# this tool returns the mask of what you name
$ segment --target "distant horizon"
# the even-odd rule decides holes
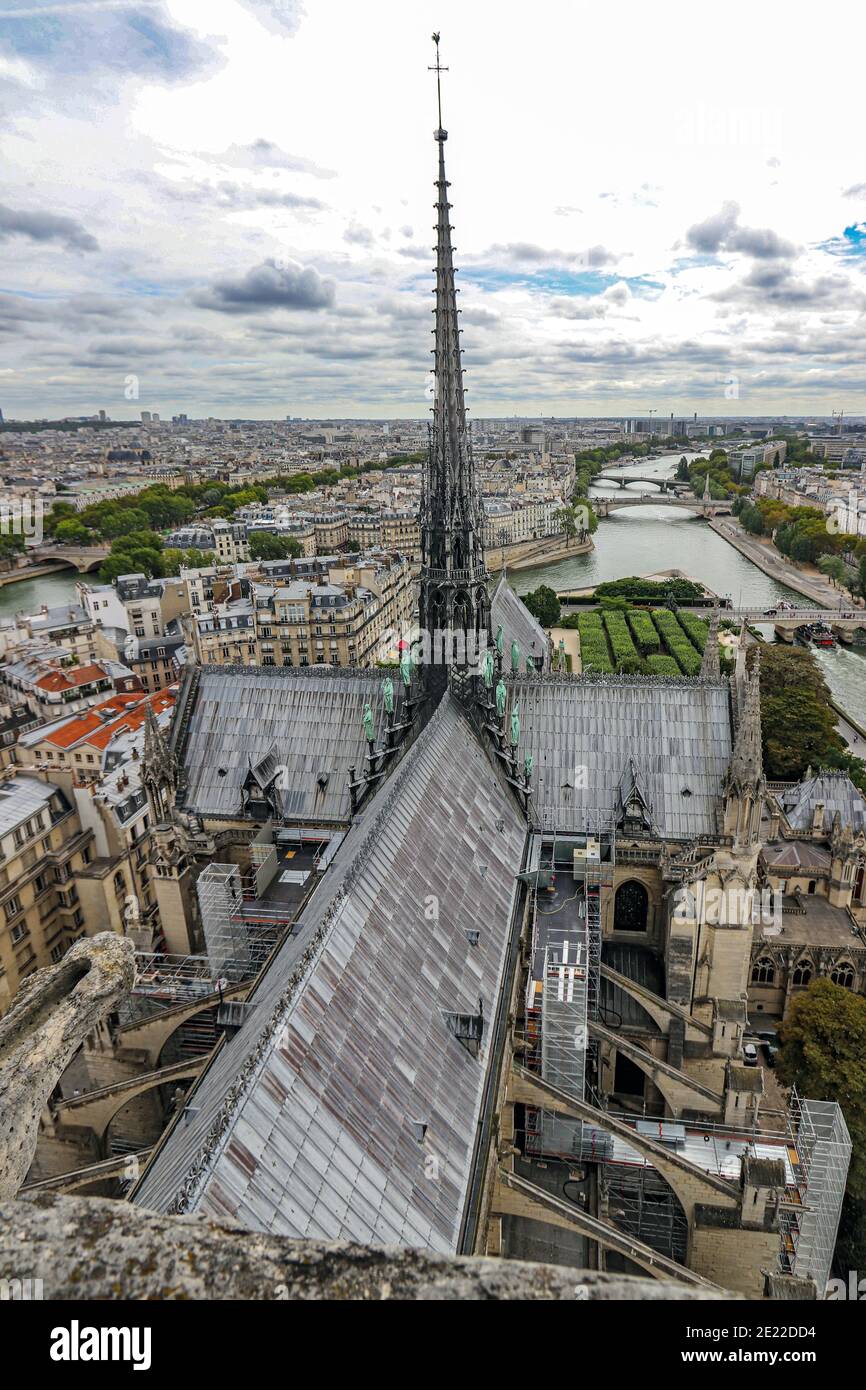
[[[202,424],[211,422],[261,424],[346,424],[367,425],[401,423],[425,423],[427,415],[409,416],[364,416],[336,415],[302,416],[192,415],[187,411],[180,411],[188,416],[186,421],[177,423]],[[780,421],[802,422],[811,421],[825,421],[838,434],[838,418],[818,412],[783,413],[777,412],[734,415],[721,412],[710,414],[698,413],[696,421],[693,412],[674,413],[676,423],[694,424],[723,422]],[[588,422],[617,423],[633,419],[650,419],[637,410],[620,414],[546,414],[542,416],[533,413],[499,415],[490,412],[469,421],[470,427],[479,421],[513,422],[541,426],[549,423]],[[72,423],[109,425],[113,424],[124,425],[173,424],[172,416],[155,409],[160,418],[156,421],[142,421],[137,414],[129,417],[108,416],[102,421],[97,414],[21,417],[4,415],[0,429],[17,424],[26,425]],[[844,414],[844,424],[866,423],[866,414]],[[652,422],[660,426],[669,422],[670,412]],[[663,437],[671,437],[662,429],[651,431]]]

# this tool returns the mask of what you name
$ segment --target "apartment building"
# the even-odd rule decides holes
[[[111,629],[140,638],[163,635],[171,621],[181,616],[187,609],[187,592],[183,580],[175,577],[151,579],[143,574],[120,575],[115,584],[94,586],[83,583],[76,585],[80,602],[87,619],[101,629]]]
[[[24,980],[41,967],[57,962],[85,928],[84,912],[75,883],[93,856],[90,834],[83,831],[71,800],[54,782],[7,770],[0,782],[0,1014],[6,1012]],[[100,915],[87,919],[90,931],[101,930]]]
[[[335,515],[314,516],[313,522],[317,555],[323,555],[330,554],[343,548],[349,540],[349,520],[346,515]]]
[[[395,550],[413,560],[421,559],[421,539],[419,518],[417,512],[411,511],[383,512],[381,520],[381,546],[386,550]]]
[[[25,979],[37,969],[57,961],[79,936],[108,930],[131,936],[142,951],[190,950],[186,936],[167,943],[162,930],[154,884],[157,870],[151,862],[150,813],[140,775],[148,717],[165,731],[171,718],[176,690],[161,692],[149,700],[121,694],[94,710],[21,735],[15,756],[20,765],[0,773],[0,1015],[7,1010]]]
[[[812,438],[810,446],[810,450],[813,454],[830,462],[839,463],[844,466],[855,467],[861,467],[866,441],[862,438],[855,438],[839,436],[833,436],[822,438]]]
[[[9,661],[33,647],[50,645],[63,651],[70,660],[85,663],[107,656],[116,656],[110,644],[105,642],[98,626],[81,604],[64,604],[53,606],[44,605],[32,615],[20,614],[4,623],[0,631],[0,658]]]
[[[16,765],[44,770],[53,775],[60,771],[73,772],[76,783],[87,784],[97,781],[122,758],[128,737],[142,728],[148,707],[158,716],[170,713],[174,705],[176,689],[161,690],[149,700],[141,691],[117,693],[83,713],[61,719],[21,734],[14,752]]]
[[[224,598],[195,606],[193,628],[196,658],[203,664],[309,665],[326,664],[337,666],[372,665],[383,659],[396,659],[398,638],[411,624],[416,599],[409,561],[399,556],[372,556],[349,563],[342,557],[330,559],[328,566],[306,575],[297,572],[303,562],[275,562],[266,583],[240,576],[230,584]],[[288,571],[281,575],[273,572],[279,568]]]
[[[129,638],[124,649],[125,660],[130,669],[139,680],[144,691],[149,692],[160,691],[177,682],[186,661],[187,651],[186,639],[181,635],[166,634],[157,637]]]
[[[65,648],[32,640],[15,650],[11,659],[0,665],[0,698],[15,706],[24,705],[36,717],[44,721],[54,719],[63,712],[79,712],[98,702],[113,691],[136,691],[141,689],[138,679],[128,667],[116,661],[106,660],[78,664]]]
[[[563,504],[559,497],[522,501],[498,501],[485,499],[484,542],[485,546],[492,549],[503,544],[513,544],[555,534],[563,529],[557,519]]]

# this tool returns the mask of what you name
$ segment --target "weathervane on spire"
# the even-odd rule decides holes
[[[443,129],[442,122],[441,89],[441,72],[449,70],[447,66],[441,65],[440,60],[439,46],[441,34],[435,31],[432,36],[436,51],[436,64],[427,68],[437,73],[438,127],[434,138],[441,141],[447,138],[447,132]]]

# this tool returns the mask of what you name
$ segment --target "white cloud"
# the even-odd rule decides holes
[[[0,15],[0,91],[6,110],[0,358],[6,413],[63,414],[103,404],[122,415],[122,366],[139,362],[150,406],[213,413],[283,414],[287,397],[301,414],[423,414],[417,388],[428,366],[436,155],[428,22],[400,0],[299,5],[292,0],[173,0],[115,5],[33,4],[30,23]],[[665,73],[694,72],[694,8],[673,0],[667,25],[635,0],[616,10],[551,6],[544,21],[503,0],[494,26],[484,8],[437,0],[434,26],[442,28],[449,189],[474,411],[628,412],[646,405],[725,410],[724,383],[732,370],[741,378],[743,408],[796,411],[828,401],[861,411],[865,259],[841,239],[864,194],[857,45],[834,49],[833,103],[803,102],[812,59],[808,24],[845,27],[845,10],[833,0],[804,25],[780,25],[758,5],[731,0],[713,34],[713,63],[725,82],[664,80]],[[616,56],[615,100],[609,62],[584,63],[574,83],[576,52]],[[755,82],[764,53],[786,81]],[[743,33],[754,61],[742,64]]]

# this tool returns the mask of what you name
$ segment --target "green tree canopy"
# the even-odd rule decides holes
[[[762,728],[764,744],[763,751],[766,776],[778,780],[800,779],[808,766],[818,766],[830,762],[842,751],[843,743],[835,728],[836,718],[830,703],[830,693],[814,656],[806,649],[774,644],[762,647],[760,679]]]
[[[53,533],[56,540],[65,544],[80,545],[88,545],[95,539],[92,531],[76,518],[72,516],[63,519],[55,524]]]
[[[296,558],[302,554],[302,545],[295,537],[278,535],[265,531],[255,531],[250,534],[249,542],[250,554],[253,559],[264,560],[272,560]]]
[[[862,1268],[866,1265],[866,999],[824,977],[816,979],[793,1000],[780,1031],[781,1046],[777,1066],[780,1079],[787,1085],[796,1085],[801,1095],[818,1100],[838,1102],[843,1112],[853,1147],[836,1255],[843,1267]]]
[[[548,628],[556,625],[559,621],[561,610],[560,603],[557,595],[553,589],[546,585],[542,585],[523,597],[524,604],[542,626]]]

